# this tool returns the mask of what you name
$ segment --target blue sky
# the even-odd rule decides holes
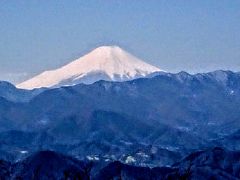
[[[117,45],[152,64],[157,66],[167,71],[174,72],[184,70],[192,73],[210,71],[218,69],[227,69],[236,71],[240,71],[240,1],[236,0],[81,0],[73,0],[69,1],[65,0],[53,0],[45,1],[35,0],[31,1],[27,0],[0,0],[0,79],[15,82],[23,80],[46,69],[56,68],[63,65],[97,47],[103,45]]]

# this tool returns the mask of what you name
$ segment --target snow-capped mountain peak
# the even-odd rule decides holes
[[[148,64],[134,56],[117,46],[102,46],[95,49],[89,53],[62,67],[58,69],[44,72],[39,75],[16,86],[19,88],[27,89],[31,89],[45,87],[53,87],[68,86],[80,83],[90,84],[100,80],[117,81],[124,81],[146,76],[154,72],[162,71],[158,68]]]

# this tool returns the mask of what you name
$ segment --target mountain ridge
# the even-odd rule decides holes
[[[8,101],[0,97],[0,142],[5,142],[0,148],[0,152],[7,152],[15,158],[22,157],[22,151],[32,152],[40,148],[58,150],[78,156],[100,155],[96,158],[110,158],[128,162],[134,157],[136,164],[144,164],[152,166],[158,164],[167,165],[195,149],[199,149],[214,145],[219,145],[233,149],[239,149],[238,131],[240,127],[239,123],[240,91],[240,74],[231,72],[220,71],[203,74],[193,75],[182,72],[176,74],[166,73],[150,78],[141,78],[130,81],[120,82],[99,81],[89,85],[83,84],[67,87],[47,89],[23,103]],[[3,85],[3,92],[7,92]],[[18,133],[10,130],[18,130]],[[115,157],[111,157],[113,153]]]

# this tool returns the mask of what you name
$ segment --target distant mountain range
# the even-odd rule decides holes
[[[240,124],[240,73],[220,70],[208,73],[201,73],[192,75],[184,72],[174,74],[165,72],[142,61],[116,46],[110,47],[105,46],[99,48],[63,67],[52,71],[47,71],[27,81],[15,86],[7,82],[0,82],[0,179],[36,179],[40,178],[65,179],[142,179],[235,179],[239,178]]]
[[[0,159],[15,161],[21,159],[36,151],[48,149],[71,155],[83,159],[107,162],[118,160],[124,163],[140,166],[168,166],[181,159],[188,154],[194,151],[218,146],[235,150],[240,150],[240,140],[239,136],[240,126],[240,74],[229,71],[216,71],[214,72],[191,75],[185,72],[174,74],[162,72],[153,74],[153,77],[137,79],[125,82],[115,82],[99,81],[89,85],[83,84],[66,87],[47,89],[38,89],[33,91],[18,89],[6,82],[0,83]]]
[[[69,86],[79,84],[79,83],[90,84],[100,80],[115,81],[125,81],[147,76],[152,73],[162,71],[158,68],[148,64],[127,52],[119,47],[115,46],[102,46],[94,50],[80,58],[58,69],[44,72],[37,76],[16,86],[19,88],[26,89],[31,89],[45,87],[54,87]]]

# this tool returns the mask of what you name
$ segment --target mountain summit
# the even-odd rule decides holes
[[[19,88],[27,89],[31,89],[45,87],[52,87],[69,86],[74,85],[79,83],[90,84],[100,80],[115,81],[125,81],[147,76],[153,72],[162,71],[158,68],[148,64],[127,52],[119,47],[115,46],[103,46],[93,50],[93,51],[58,69],[44,72],[37,76],[16,86]]]

